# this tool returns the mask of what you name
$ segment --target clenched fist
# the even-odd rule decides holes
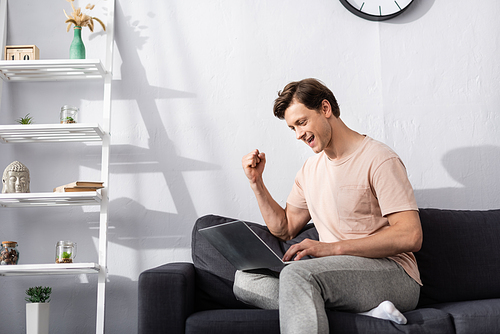
[[[251,183],[254,184],[260,180],[262,180],[262,175],[264,170],[265,162],[266,164],[265,154],[256,149],[242,158],[242,166],[246,175]]]

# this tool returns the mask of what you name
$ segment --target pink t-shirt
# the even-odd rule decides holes
[[[418,210],[412,187],[408,179],[405,167],[396,153],[386,145],[367,136],[357,150],[348,156],[338,161],[330,161],[324,151],[308,159],[302,168],[297,174],[293,188],[287,200],[288,204],[301,209],[308,209],[319,234],[320,241],[327,242],[335,242],[341,240],[360,238],[375,234],[390,226],[386,216],[392,213],[410,210]],[[415,257],[411,252],[388,257],[400,264],[415,281],[421,284],[420,277]]]

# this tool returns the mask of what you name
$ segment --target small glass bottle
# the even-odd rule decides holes
[[[17,249],[17,242],[13,241],[3,241],[0,250],[0,264],[3,265],[15,265],[18,263],[19,259],[19,253]]]
[[[73,260],[76,256],[76,243],[69,241],[58,241],[56,245],[56,263],[73,263]]]
[[[63,124],[77,123],[77,118],[79,109],[76,107],[68,105],[64,105],[61,109],[60,116],[60,123]]]

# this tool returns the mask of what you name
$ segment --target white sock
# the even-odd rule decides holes
[[[360,313],[360,314],[382,319],[386,320],[390,320],[398,324],[406,324],[407,320],[403,314],[396,308],[392,302],[388,301],[384,301],[378,306],[367,312]]]

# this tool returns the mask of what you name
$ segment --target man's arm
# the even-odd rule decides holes
[[[243,157],[242,162],[242,166],[253,190],[257,200],[263,218],[271,233],[282,240],[289,240],[296,236],[305,225],[311,218],[308,209],[302,209],[287,205],[284,210],[272,197],[264,184],[262,176],[266,161],[264,153],[255,150]]]
[[[378,233],[364,238],[347,240],[331,243],[326,243],[307,239],[300,243],[291,246],[284,256],[283,260],[288,261],[292,259],[295,254],[297,254],[295,260],[299,260],[306,255],[320,257],[334,255],[349,255],[373,258],[382,258],[406,252],[415,252],[419,250],[421,246],[423,236],[419,216],[417,211],[410,210],[394,213],[387,216],[390,226]]]

